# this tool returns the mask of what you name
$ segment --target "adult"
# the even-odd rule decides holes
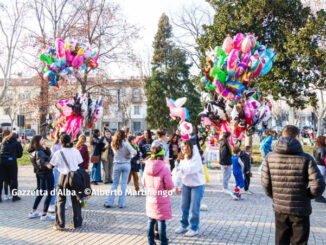
[[[109,130],[105,130],[107,131],[104,131],[104,135],[105,149],[103,153],[102,154],[102,158],[103,170],[104,174],[103,179],[105,184],[109,183],[113,183],[113,177],[112,179],[113,169],[113,160],[114,154],[111,146],[112,140],[112,136],[110,131]]]
[[[282,132],[282,136],[274,146],[274,152],[269,153],[265,160],[262,175],[262,183],[265,193],[273,199],[273,207],[275,214],[276,240],[276,244],[307,244],[309,236],[310,226],[310,222],[309,217],[312,211],[311,203],[311,199],[321,195],[325,188],[325,183],[321,174],[312,156],[304,152],[300,143],[300,130],[296,127],[292,125],[287,125]]]
[[[119,196],[118,206],[123,209],[126,205],[126,193],[128,177],[130,172],[130,167],[131,169],[130,162],[131,158],[137,154],[137,151],[125,140],[126,136],[123,130],[119,130],[115,132],[111,145],[114,152],[114,159],[113,182],[110,193],[106,202],[104,205],[107,209],[113,206],[114,201],[121,176],[121,187],[122,195]]]
[[[87,171],[88,171],[89,165],[89,155],[88,146],[86,144],[86,140],[87,140],[85,135],[80,135],[78,138],[77,144],[76,145],[76,149],[79,150],[80,153],[82,157],[83,161],[80,165],[79,163],[79,168],[84,169]]]
[[[181,226],[176,231],[177,234],[179,234],[187,232],[185,235],[191,237],[197,235],[199,231],[200,211],[201,201],[204,193],[205,185],[205,178],[204,171],[200,154],[196,145],[194,147],[191,142],[186,140],[181,143],[181,152],[179,156],[180,163],[177,169],[180,178],[182,182],[182,196],[181,207],[182,213]],[[191,211],[190,226],[190,230],[188,231],[189,221],[189,211]]]
[[[92,151],[91,163],[92,161],[91,177],[92,183],[96,185],[99,183],[97,182],[102,182],[101,177],[101,158],[102,150],[103,152],[105,146],[104,142],[104,138],[100,138],[100,132],[98,129],[94,129],[90,139],[90,144],[91,144],[93,148]],[[95,158],[99,159],[95,162],[94,163],[93,159],[97,159]]]
[[[7,175],[3,177],[6,179],[3,181],[3,185],[4,193],[5,194],[3,200],[10,200],[12,199],[12,195],[9,192],[10,179],[8,178],[11,177]],[[11,132],[7,129],[5,129],[2,134],[3,138],[9,135],[10,135]],[[1,144],[2,142],[2,137],[1,139]],[[0,196],[1,198],[1,194]]]
[[[149,155],[150,157],[151,146],[153,141],[152,137],[152,133],[151,130],[148,129],[144,131],[144,136],[141,140],[138,145],[139,150],[141,154],[141,158],[144,159],[146,159]],[[145,165],[144,163],[145,162],[141,162],[141,169],[143,173]]]
[[[21,199],[17,194],[18,182],[18,168],[17,159],[22,157],[23,150],[21,144],[17,140],[16,133],[11,133],[3,138],[0,150],[0,202],[2,201],[1,196],[3,185],[4,180],[8,179],[10,183],[10,187],[11,195],[13,196],[12,200],[13,202],[17,201]]]
[[[60,142],[62,146],[62,149],[56,152],[52,157],[50,164],[57,168],[60,174],[58,183],[57,188],[58,192],[57,194],[56,207],[55,211],[56,215],[55,225],[54,228],[58,230],[64,230],[65,224],[65,209],[66,199],[68,191],[69,186],[67,186],[66,180],[67,176],[70,171],[75,171],[79,168],[79,164],[83,163],[83,159],[80,153],[77,149],[73,148],[73,144],[69,135],[63,134],[60,138]],[[73,220],[74,228],[78,228],[82,225],[81,206],[80,202],[77,199],[77,195],[71,195],[71,199],[73,211]]]
[[[313,150],[313,155],[316,161],[318,167],[326,183],[326,169],[325,165],[326,147],[326,137],[324,136],[318,136],[316,142],[316,144]],[[321,195],[314,200],[317,202],[326,203],[326,198]]]
[[[52,143],[51,152],[51,156],[53,156],[55,152],[62,149],[62,147],[60,141],[60,137],[66,132],[57,132],[55,138],[54,142]],[[56,194],[52,196],[48,212],[53,213],[55,212],[55,206],[56,198]],[[60,173],[59,172],[57,168],[55,168],[53,169],[54,181],[54,189],[56,190],[57,185]],[[37,179],[37,184],[38,190],[40,185],[40,180],[38,177],[38,175],[36,175]]]
[[[266,130],[264,134],[264,138],[260,144],[260,150],[263,160],[259,170],[261,171],[263,167],[263,165],[265,161],[265,159],[268,153],[272,152],[272,145],[273,139],[275,135],[275,132],[271,130]]]
[[[52,196],[54,195],[54,177],[52,168],[49,164],[51,156],[51,151],[46,145],[45,141],[41,135],[37,135],[32,137],[28,150],[31,161],[33,166],[36,171],[36,175],[39,180],[39,188],[34,202],[32,211],[28,215],[29,218],[37,218],[41,216],[41,221],[51,221],[55,219],[55,217],[49,214],[48,211]],[[46,194],[46,198],[44,204],[42,215],[37,211],[37,207],[45,194]]]
[[[160,145],[164,148],[165,152],[165,156],[164,160],[167,165],[169,162],[169,155],[170,155],[169,151],[169,147],[167,141],[167,133],[165,129],[158,129],[156,133],[157,139],[153,141],[152,146],[156,145]]]
[[[169,155],[170,171],[171,171],[171,173],[175,166],[175,162],[177,159],[178,155],[180,151],[179,142],[179,136],[177,134],[173,134],[170,138],[168,142],[169,148]]]
[[[223,191],[229,194],[230,192],[228,188],[228,183],[231,176],[231,170],[232,162],[231,160],[232,156],[232,152],[231,147],[229,143],[229,138],[230,140],[231,134],[228,132],[226,132],[223,136],[221,141],[220,142],[220,148],[219,153],[221,169],[223,174]]]

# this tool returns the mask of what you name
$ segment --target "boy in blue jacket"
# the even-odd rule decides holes
[[[244,188],[245,185],[243,177],[243,173],[242,168],[243,170],[244,165],[240,158],[241,149],[238,147],[234,147],[234,151],[233,149],[234,154],[232,157],[233,174],[235,179],[236,184],[235,188],[234,199],[238,200],[242,198],[241,197],[240,189]]]

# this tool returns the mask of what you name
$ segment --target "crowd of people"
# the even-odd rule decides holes
[[[36,197],[27,218],[38,218],[42,221],[55,221],[54,229],[65,230],[65,214],[67,197],[71,195],[71,204],[73,211],[73,223],[75,228],[82,226],[82,207],[87,206],[87,197],[69,193],[69,173],[82,169],[89,172],[89,179],[93,185],[104,184],[112,184],[109,194],[104,204],[105,208],[113,208],[119,185],[121,190],[118,200],[118,208],[127,208],[127,186],[132,180],[136,195],[146,195],[146,214],[148,218],[147,234],[149,244],[155,244],[155,239],[160,240],[161,244],[168,244],[166,220],[173,218],[170,197],[167,193],[173,190],[175,194],[181,193],[181,208],[182,216],[179,227],[175,232],[189,237],[196,236],[199,230],[201,202],[204,195],[206,179],[204,168],[205,161],[203,153],[198,142],[198,136],[194,133],[190,135],[190,140],[183,140],[178,130],[168,138],[167,130],[161,129],[157,130],[155,140],[151,130],[145,130],[140,137],[127,130],[117,130],[113,136],[108,127],[104,127],[102,136],[98,129],[93,130],[88,143],[85,135],[81,134],[76,142],[72,141],[71,137],[63,132],[58,133],[50,149],[41,135],[34,136],[27,148],[36,178]],[[322,194],[325,188],[326,170],[326,137],[318,136],[312,156],[303,152],[300,142],[300,130],[294,126],[288,126],[283,129],[282,134],[272,148],[275,133],[269,129],[265,131],[260,146],[263,161],[261,165],[262,185],[267,195],[273,199],[273,207],[275,212],[276,234],[276,244],[306,244],[309,236],[309,216],[312,211],[310,201],[316,197],[316,201],[326,203],[326,198]],[[225,133],[219,143],[220,164],[223,178],[222,184],[223,190],[235,200],[243,199],[242,194],[254,194],[249,189],[250,185],[252,157],[252,150],[249,145],[242,149],[238,146],[232,147],[230,143],[231,133]],[[17,176],[18,170],[17,159],[22,157],[23,149],[16,134],[7,130],[3,134],[3,138],[0,149],[0,203],[2,190],[4,189],[4,200],[20,201],[20,197],[17,194],[18,183]],[[229,189],[229,182],[233,172],[235,183],[234,188]],[[43,197],[45,197],[42,212],[38,212],[38,207]]]

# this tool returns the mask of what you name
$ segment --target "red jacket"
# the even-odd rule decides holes
[[[79,150],[83,159],[83,161],[80,165],[79,163],[79,167],[84,169],[87,170],[88,170],[89,164],[89,153],[87,145],[84,144],[80,146],[78,150]]]

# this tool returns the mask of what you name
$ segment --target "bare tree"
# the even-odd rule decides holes
[[[128,23],[123,18],[122,14],[118,5],[106,0],[100,0],[96,1],[90,0],[82,0],[81,3],[83,7],[81,17],[76,29],[78,36],[90,45],[98,48],[99,55],[101,64],[122,63],[134,61],[134,56],[132,48],[132,43],[138,36],[138,30],[135,26]],[[87,92],[88,79],[91,69],[87,68],[77,79],[81,85],[82,93]],[[102,69],[106,69],[102,65]]]
[[[197,4],[195,4],[190,7],[183,6],[179,14],[175,15],[178,17],[172,18],[172,24],[174,25],[175,35],[176,42],[180,49],[184,50],[195,67],[199,69],[201,68],[200,61],[201,54],[197,46],[197,41],[203,33],[203,24],[212,25],[213,22],[214,13],[209,5],[205,6]]]
[[[72,30],[76,29],[76,24],[80,19],[81,7],[81,3],[77,1],[73,2],[66,0],[34,0],[29,3],[31,8],[31,15],[37,23],[36,27],[32,26],[26,27],[29,39],[31,40],[30,44],[34,53],[28,54],[32,57],[34,57],[35,62],[30,65],[30,56],[25,64],[34,70],[39,74],[40,78],[39,82],[40,86],[40,95],[35,99],[37,103],[34,101],[37,105],[39,109],[39,122],[41,126],[46,122],[50,104],[52,103],[50,98],[58,93],[58,89],[53,89],[49,90],[49,86],[47,81],[43,79],[43,78],[39,72],[40,68],[39,54],[43,51],[52,46],[57,38],[61,38],[65,39],[68,35],[72,37]],[[45,128],[41,128],[41,134],[46,138],[46,132]]]
[[[4,83],[0,93],[0,103],[3,97],[4,98],[11,80],[12,72],[13,65],[17,62],[17,46],[20,40],[21,35],[23,27],[24,13],[25,9],[24,4],[17,0],[9,1],[7,2],[11,3],[6,5],[0,3],[0,16],[1,14],[0,23],[0,32],[3,37],[4,38],[0,38],[0,43],[1,47],[3,47],[0,51],[0,71],[4,79]]]

